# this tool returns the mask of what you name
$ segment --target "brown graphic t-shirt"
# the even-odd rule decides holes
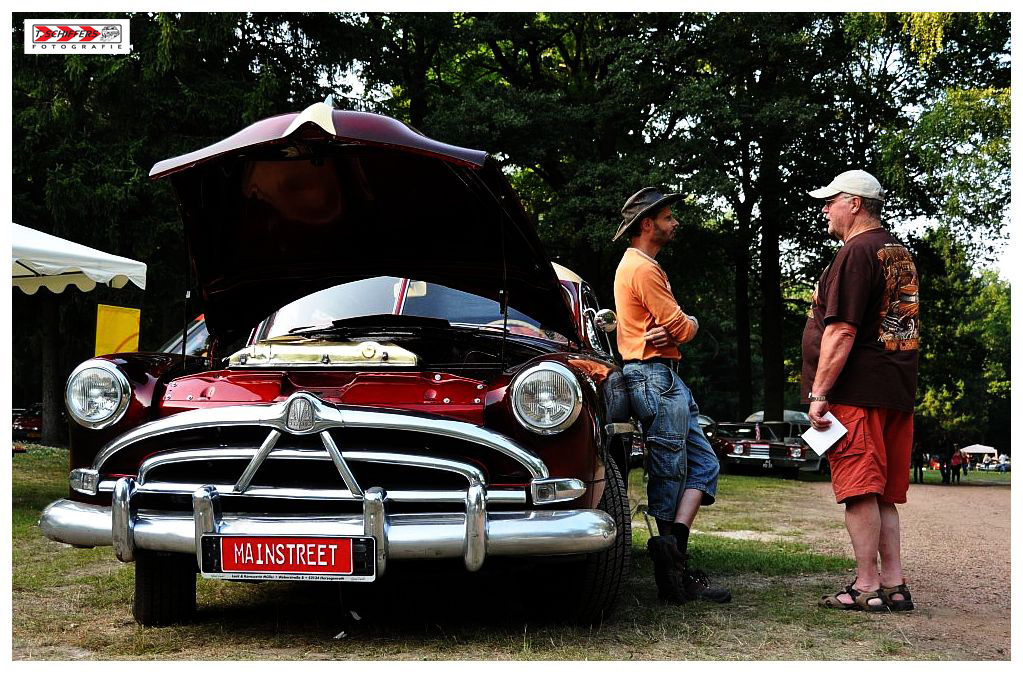
[[[917,378],[919,338],[919,284],[915,263],[906,248],[886,230],[878,229],[859,234],[842,246],[819,280],[813,294],[811,309],[803,333],[802,399],[806,399],[815,378],[824,327],[833,322],[846,322],[857,326],[857,334],[846,364],[828,395],[829,402],[869,407],[884,407],[907,411],[913,411]]]

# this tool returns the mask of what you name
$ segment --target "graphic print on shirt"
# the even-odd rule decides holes
[[[918,277],[915,265],[909,253],[904,246],[897,244],[886,244],[876,252],[882,267],[886,283],[883,299],[878,341],[882,343],[886,351],[919,350],[919,308]]]

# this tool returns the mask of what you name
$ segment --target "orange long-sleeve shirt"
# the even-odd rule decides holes
[[[644,333],[657,326],[665,328],[677,344],[688,342],[696,335],[697,328],[679,306],[673,295],[666,275],[663,270],[652,258],[635,248],[630,247],[626,251],[616,271],[614,283],[614,295],[618,320],[617,333],[617,344],[623,359],[628,360],[636,359],[643,360],[656,357],[680,360],[680,355],[675,344],[657,348],[644,340]]]

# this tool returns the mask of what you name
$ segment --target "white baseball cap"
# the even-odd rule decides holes
[[[857,169],[844,172],[839,175],[827,186],[808,192],[810,196],[820,199],[825,199],[842,193],[884,201],[885,191],[875,177],[865,171]]]

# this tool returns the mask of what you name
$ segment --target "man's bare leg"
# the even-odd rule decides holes
[[[894,504],[879,502],[880,522],[879,549],[881,562],[880,582],[883,586],[894,587],[903,584],[904,580],[903,569],[901,565],[900,522],[898,510]],[[892,599],[899,600],[905,597],[900,594],[893,594]]]
[[[681,498],[676,512],[675,523],[684,523],[687,527],[691,527],[697,513],[703,501],[704,493],[697,489],[685,489]]]
[[[856,497],[846,501],[845,521],[852,543],[857,566],[855,588],[864,592],[875,591],[880,587],[880,579],[878,573],[878,553],[881,528],[881,518],[877,495],[870,494]],[[854,600],[847,593],[841,593],[837,599],[850,605]]]
[[[683,523],[690,529],[703,500],[703,492],[697,489],[685,489],[679,501],[673,522],[669,522],[656,519],[656,521],[659,535],[667,535],[671,534],[671,527],[672,523]]]

